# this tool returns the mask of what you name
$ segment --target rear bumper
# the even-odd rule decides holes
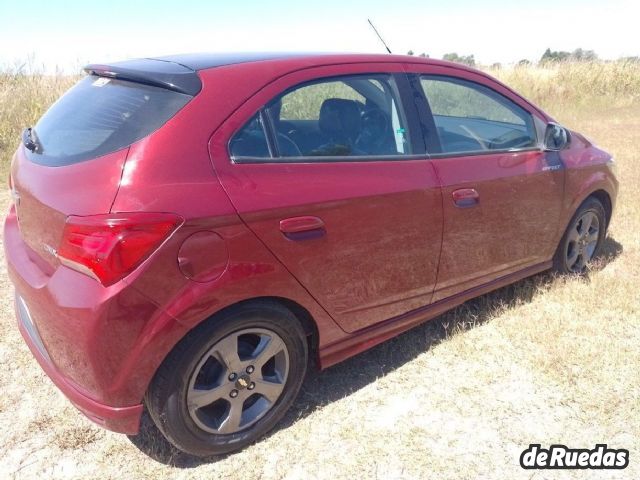
[[[140,419],[143,409],[142,404],[125,407],[114,407],[100,403],[86,395],[72,382],[59,372],[52,363],[32,320],[27,306],[23,299],[16,293],[16,314],[20,332],[35,358],[45,372],[54,383],[73,404],[78,409],[91,420],[104,428],[120,433],[131,434],[137,434],[139,427]]]
[[[134,288],[123,282],[105,287],[89,277],[62,266],[50,272],[43,268],[36,255],[22,240],[13,209],[5,221],[3,239],[8,274],[16,289],[16,313],[20,331],[33,354],[43,369],[56,385],[75,406],[92,420],[107,429],[128,434],[137,433],[143,408],[141,403],[150,380],[167,351],[183,333],[185,329]]]

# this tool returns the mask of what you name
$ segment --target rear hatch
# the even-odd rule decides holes
[[[194,71],[177,64],[155,60],[138,60],[110,65],[93,65],[86,68],[88,74],[55,103],[33,127],[24,131],[22,144],[16,153],[12,166],[10,182],[22,238],[29,247],[29,256],[45,270],[54,269],[59,263],[56,255],[68,215],[85,216],[108,213],[115,198],[130,145],[158,129],[187,103],[200,89],[199,79]]]

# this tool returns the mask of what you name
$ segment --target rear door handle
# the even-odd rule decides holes
[[[325,225],[321,218],[313,216],[302,216],[298,217],[292,217],[281,220],[279,227],[284,236],[292,240],[304,240],[322,237],[326,232]]]
[[[453,190],[452,195],[453,201],[456,206],[460,208],[467,208],[475,206],[479,204],[479,193],[475,189],[471,188],[465,188],[461,189]]]

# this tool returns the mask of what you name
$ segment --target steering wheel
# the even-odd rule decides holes
[[[509,130],[509,131],[493,139],[490,144],[491,149],[523,148],[531,145],[532,139],[527,135],[517,130]]]
[[[284,157],[295,157],[302,156],[301,150],[295,142],[291,138],[286,135],[282,133],[278,132],[277,137],[278,143],[278,147],[280,155]]]

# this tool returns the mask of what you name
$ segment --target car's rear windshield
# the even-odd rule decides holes
[[[98,157],[116,151],[129,145],[158,129],[188,102],[192,96],[161,88],[133,82],[89,75],[77,83],[50,108],[32,129],[31,136],[39,146],[32,151],[28,151],[29,158],[36,163],[51,166],[69,165]]]

